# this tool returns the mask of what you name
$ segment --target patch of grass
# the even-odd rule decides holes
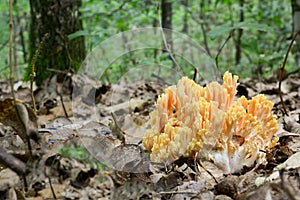
[[[103,170],[108,168],[106,164],[102,162],[98,161],[91,161],[90,156],[86,149],[82,146],[78,145],[73,146],[75,147],[64,147],[59,150],[59,154],[63,157],[70,159],[75,159],[82,163],[91,165],[91,167],[95,167],[96,166],[99,171]]]

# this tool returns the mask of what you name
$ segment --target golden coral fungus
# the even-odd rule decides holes
[[[162,95],[157,100],[157,109],[150,114],[150,121],[151,129],[147,130],[143,142],[144,147],[151,152],[150,157],[153,161],[160,162],[171,162],[177,159],[181,156],[185,156],[204,160],[208,160],[213,162],[227,173],[239,172],[245,166],[251,167],[255,162],[260,163],[265,163],[266,161],[264,152],[275,145],[278,140],[274,135],[278,131],[278,127],[276,119],[271,110],[273,106],[272,102],[266,99],[264,95],[257,95],[248,101],[244,96],[234,101],[236,91],[238,77],[226,72],[223,78],[223,86],[216,82],[212,82],[205,87],[202,87],[186,77],[184,77],[174,86],[168,87]]]

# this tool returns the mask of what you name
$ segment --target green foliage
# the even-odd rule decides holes
[[[234,34],[224,47],[219,57],[219,66],[221,71],[230,70],[234,73],[238,73],[242,77],[250,77],[256,75],[255,71],[261,71],[265,77],[273,70],[281,66],[289,41],[286,40],[291,36],[292,22],[291,7],[290,2],[280,1],[256,0],[244,0],[244,7],[239,7],[240,0],[197,0],[195,1],[188,1],[189,5],[187,7],[180,1],[171,1],[173,5],[172,18],[174,31],[182,32],[184,25],[184,18],[187,19],[186,23],[188,27],[186,34],[210,51],[213,60],[217,54],[219,49],[230,34],[231,30],[235,30]],[[146,1],[130,0],[117,1],[115,0],[104,0],[100,2],[95,0],[82,0],[82,6],[80,10],[83,22],[84,30],[73,33],[69,35],[69,39],[72,40],[81,36],[85,36],[87,53],[102,42],[118,33],[136,28],[159,26],[158,20],[160,16],[157,6],[158,1],[144,0]],[[109,66],[103,66],[103,68],[109,67],[105,74],[104,80],[114,81],[118,81],[121,76],[137,65],[148,65],[172,68],[172,61],[165,55],[154,55],[154,51],[145,51],[143,52],[132,52],[127,55],[122,56]],[[3,77],[9,71],[6,70],[8,63],[8,42],[9,35],[8,18],[8,2],[0,1],[0,24],[3,28],[0,37],[0,70]],[[15,21],[17,13],[20,17],[21,21],[17,26],[23,28],[25,39],[25,45],[28,50],[29,4],[27,1],[18,1],[17,5],[14,9]],[[243,29],[242,42],[242,57],[241,61],[237,66],[235,63],[235,56],[237,33],[237,29]],[[23,59],[24,52],[21,47],[20,38],[18,38],[16,46],[19,66],[25,66],[26,62],[30,62],[32,58]],[[193,67],[183,59],[176,57],[178,63],[183,70],[188,76],[192,76],[193,72]],[[295,70],[296,66],[293,54],[289,57],[288,64],[291,70]],[[239,12],[244,11],[244,21],[240,22]],[[200,7],[202,1],[204,6]],[[204,42],[206,38],[207,47]],[[23,67],[21,71],[25,71]]]
[[[87,163],[89,160],[89,155],[86,151],[82,146],[78,146],[74,147],[64,147],[59,150],[59,152],[63,157],[76,159],[85,163]]]
[[[229,35],[231,30],[243,29],[244,31],[242,38],[242,59],[239,65],[235,65],[235,47],[236,33],[232,38],[225,46],[219,58],[220,71],[230,70],[234,73],[238,73],[242,77],[252,77],[257,68],[261,68],[263,73],[267,74],[280,65],[282,61],[288,44],[285,40],[291,32],[291,18],[290,5],[285,2],[276,2],[261,0],[250,1],[246,0],[243,9],[239,5],[239,0],[216,0],[211,4],[204,0],[204,6],[200,8],[200,1],[189,1],[188,9],[179,1],[172,1],[173,5],[173,30],[180,32],[183,28],[183,18],[187,15],[188,32],[187,34],[204,46],[204,35],[200,25],[204,26],[207,37],[208,48],[212,54],[213,59],[216,55],[218,50]],[[111,1],[105,1],[105,6],[97,7],[94,1],[85,0],[84,7],[82,10],[83,16],[88,32],[84,32],[90,47],[94,47],[103,41],[116,33],[131,29],[135,27],[147,27],[152,26],[159,16],[155,4],[149,2],[142,6],[140,2],[132,1],[123,2]],[[123,56],[108,69],[108,80],[112,81],[116,81],[133,66],[131,60],[127,56]],[[168,66],[173,64],[170,60],[162,57],[156,58],[148,53],[134,53],[135,64],[149,63],[153,62],[160,66],[165,66],[169,62]],[[192,76],[194,68],[181,60],[178,62],[183,70],[188,76]],[[242,9],[244,11],[245,21],[239,22],[239,13]],[[200,18],[200,11],[204,17]],[[99,24],[99,26],[94,26],[90,24]]]
[[[259,30],[267,32],[272,31],[272,28],[265,24],[253,23],[240,22],[232,26],[230,25],[225,24],[218,27],[211,31],[210,30],[209,37],[210,35],[211,39],[214,39],[223,35],[228,35],[230,31],[231,31],[234,29],[245,29]]]
[[[75,159],[85,164],[89,164],[92,166],[97,166],[98,170],[108,169],[107,168],[107,167],[104,163],[100,162],[91,161],[89,153],[86,150],[83,146],[76,145],[75,147],[64,147],[59,150],[59,154],[64,157],[67,158],[71,159]]]
[[[20,73],[24,73],[24,68],[27,61],[28,60],[24,60],[24,51],[21,49],[23,48],[21,44],[20,33],[22,29],[23,33],[25,45],[28,40],[28,32],[27,28],[29,17],[29,2],[25,1],[17,1],[17,4],[14,4],[13,11],[14,19],[14,34],[16,37],[15,49],[17,61],[16,65],[19,69]],[[9,77],[9,47],[9,4],[8,0],[4,1],[0,1],[0,25],[1,29],[0,40],[0,78],[5,78]],[[17,73],[17,69],[15,67],[15,73]]]

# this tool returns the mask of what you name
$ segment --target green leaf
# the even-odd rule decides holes
[[[88,31],[83,30],[79,30],[81,31],[78,31],[74,33],[68,35],[69,40],[72,40],[76,38],[81,36],[85,36],[90,35]]]
[[[227,25],[222,25],[220,26],[219,26],[213,30],[209,32],[209,37],[212,39],[214,39],[218,37],[219,36],[226,34],[228,34],[234,27]]]
[[[212,39],[214,39],[219,36],[223,35],[227,35],[231,30],[236,29],[251,29],[265,31],[269,32],[272,31],[272,28],[265,24],[254,23],[250,23],[242,22],[241,23],[237,23],[237,24],[233,26],[227,25],[222,25],[213,30],[209,32],[209,37]]]
[[[231,5],[233,3],[235,3],[231,1],[233,0],[223,0],[219,1],[221,0],[216,0],[214,6],[216,7],[219,3],[227,5]]]
[[[240,29],[238,28],[247,29],[252,29],[264,31],[268,32],[274,30],[271,27],[265,24],[254,23],[250,23],[243,22],[236,24],[234,27],[234,29]]]

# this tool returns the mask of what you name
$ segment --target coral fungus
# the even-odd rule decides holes
[[[227,173],[239,172],[245,166],[251,167],[256,163],[266,163],[265,152],[275,145],[279,138],[274,136],[278,129],[276,118],[271,111],[273,103],[260,94],[248,100],[244,97],[240,97],[235,101],[235,96],[237,92],[237,84],[238,77],[226,72],[223,78],[223,86],[216,82],[212,82],[205,87],[202,87],[186,77],[184,77],[174,86],[168,87],[162,95],[158,98],[156,108],[150,115],[150,121],[151,128],[147,131],[143,140],[144,147],[151,152],[150,156],[152,161],[161,162],[171,162],[182,156],[190,157],[213,162]]]

